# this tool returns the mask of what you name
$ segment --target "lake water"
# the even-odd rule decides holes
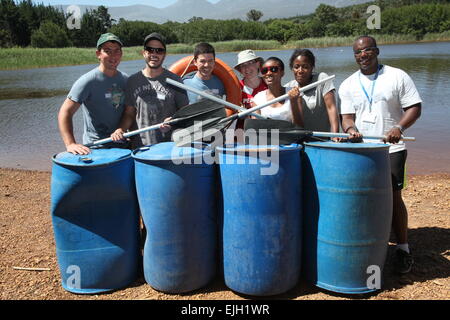
[[[0,167],[51,171],[51,156],[65,150],[57,128],[57,113],[73,83],[83,74],[96,67],[96,65],[73,66],[13,71],[0,71]],[[422,116],[413,127],[407,130],[406,135],[416,137],[417,141],[408,143],[408,173],[417,174],[439,172],[450,172],[450,147],[448,141],[450,133],[450,42],[439,43],[429,43],[380,46],[380,62],[405,70],[413,79],[423,100]],[[312,50],[316,56],[316,70],[336,75],[335,86],[339,86],[343,80],[358,69],[354,60],[351,47],[333,47]],[[122,62],[119,69],[131,75],[144,67],[142,60]],[[282,51],[261,51],[257,53],[264,58],[275,56],[281,58],[287,66],[292,50]],[[82,125],[81,109],[74,117],[75,134],[77,141],[81,141]],[[221,53],[216,56],[232,66],[236,63],[236,53]],[[166,67],[186,55],[171,55],[166,58]],[[287,69],[283,84],[293,79],[292,73]]]

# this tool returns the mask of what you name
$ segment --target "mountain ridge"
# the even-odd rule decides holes
[[[342,7],[369,2],[371,0],[314,0],[310,1],[296,0],[247,0],[243,2],[239,0],[222,0],[215,3],[211,3],[206,0],[178,0],[178,1],[164,8],[158,8],[148,5],[142,5],[142,4],[118,7],[108,6],[108,11],[112,18],[118,21],[122,18],[126,20],[135,21],[150,21],[161,24],[169,21],[182,22],[186,22],[193,17],[200,17],[206,19],[224,20],[233,19],[239,19],[246,20],[246,16],[247,12],[253,9],[260,10],[263,14],[262,21],[275,18],[286,18],[313,13],[317,7],[321,3],[338,7]],[[87,10],[95,9],[99,6],[78,5],[83,13]],[[54,5],[65,11],[68,6],[60,5]]]

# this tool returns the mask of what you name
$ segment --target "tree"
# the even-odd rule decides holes
[[[246,14],[248,21],[252,21],[256,22],[260,20],[262,18],[263,14],[262,12],[258,10],[252,9]]]
[[[103,6],[99,6],[97,10],[87,10],[81,19],[81,27],[79,30],[75,29],[70,31],[69,33],[73,42],[75,46],[80,47],[95,47],[97,40],[101,34],[106,33],[112,25],[112,19],[111,19],[107,8]]]
[[[305,26],[307,33],[309,37],[323,37],[325,34],[326,25],[323,24],[320,20],[315,17],[306,23]]]
[[[176,38],[172,30],[167,27],[152,22],[136,21],[128,21],[124,19],[120,19],[118,23],[112,26],[109,31],[117,35],[126,46],[142,46],[144,37],[151,32],[157,32],[162,34],[166,39],[166,43],[171,43],[175,42]]]
[[[44,21],[38,29],[34,31],[31,37],[31,46],[41,48],[58,48],[71,46],[71,43],[65,31],[61,27],[50,21]]]
[[[281,20],[276,19],[267,26],[269,39],[277,40],[282,43],[285,43],[292,38],[293,38],[299,35],[295,32],[299,29],[296,27],[300,24],[296,24],[291,21]]]
[[[315,15],[315,17],[323,24],[325,25],[336,22],[338,18],[337,12],[337,8],[329,5],[321,4],[316,8]]]
[[[92,12],[94,16],[100,23],[100,25],[102,29],[102,33],[105,33],[110,27],[111,29],[112,23],[116,21],[115,20],[111,18],[110,14],[108,13],[108,9],[104,6],[99,6],[97,9]]]
[[[201,17],[194,16],[187,21],[190,23],[200,21],[201,21],[204,19]]]
[[[251,39],[252,40],[264,40],[268,38],[267,32],[267,28],[265,24],[252,21],[248,21],[250,22],[244,22],[239,36],[238,39],[245,40]]]

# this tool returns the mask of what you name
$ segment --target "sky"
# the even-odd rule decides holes
[[[176,2],[178,0],[163,0],[165,1],[159,0],[110,0],[106,1],[102,0],[34,0],[31,2],[38,4],[42,3],[45,5],[88,5],[97,6],[102,5],[111,7],[122,6],[126,6],[138,4],[150,5],[158,8],[162,8],[170,5]],[[221,0],[206,0],[212,3],[216,3]]]

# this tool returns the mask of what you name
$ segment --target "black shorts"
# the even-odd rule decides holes
[[[391,170],[392,182],[393,190],[401,190],[404,188],[406,179],[406,167],[405,167],[407,155],[407,150],[403,150],[398,152],[390,153],[390,158]]]

